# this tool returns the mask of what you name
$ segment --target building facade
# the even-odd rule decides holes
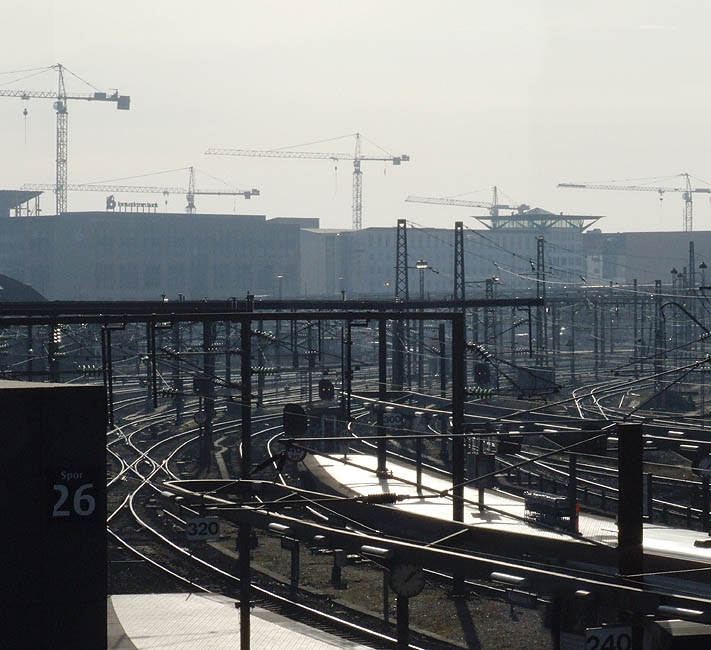
[[[164,294],[173,299],[182,293],[186,299],[225,298],[247,294],[274,295],[279,282],[285,295],[297,295],[300,289],[301,262],[299,224],[283,220],[273,223],[261,215],[167,214],[128,212],[77,212],[52,216],[8,217],[0,220],[0,272],[30,285],[50,300],[128,300],[157,299]]]
[[[567,218],[537,209],[511,217],[481,220],[485,228],[464,228],[464,263],[468,297],[483,294],[486,280],[493,278],[498,290],[507,293],[536,292],[536,271],[538,263],[538,238],[543,237],[543,266],[547,283],[562,286],[579,284],[585,269],[583,237],[587,222],[579,218]],[[343,292],[351,296],[392,296],[394,292],[397,228],[366,228],[361,230],[330,231],[311,229],[302,231],[302,296],[333,296]],[[454,282],[454,229],[413,227],[407,226],[409,296],[419,298],[420,271],[415,268],[417,260],[427,262],[424,278],[425,296],[441,298],[452,297]]]

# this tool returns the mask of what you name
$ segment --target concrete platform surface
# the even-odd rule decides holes
[[[450,496],[434,496],[451,488],[451,482],[444,475],[423,471],[422,477],[423,489],[417,492],[415,466],[387,459],[388,477],[376,477],[377,456],[365,454],[349,454],[346,458],[313,454],[308,459],[310,469],[316,468],[321,477],[328,475],[332,483],[343,486],[352,493],[363,495],[387,492],[410,495],[415,497],[390,506],[415,514],[452,521],[452,500]],[[466,486],[464,490],[465,506],[465,525],[515,533],[523,533],[554,539],[574,539],[569,535],[541,528],[523,521],[525,503],[522,498],[499,489],[484,489],[484,512],[478,508],[478,487]],[[661,526],[656,524],[643,524],[644,551],[687,560],[706,562],[711,561],[711,549],[694,547],[694,540],[708,538],[702,532]],[[579,520],[579,531],[583,537],[601,543],[616,547],[618,530],[614,519],[581,512]]]
[[[240,612],[235,607],[235,601],[218,595],[177,593],[171,594],[112,595],[108,603],[108,650],[236,650],[240,648]],[[331,650],[335,649],[370,650],[367,646],[351,642],[291,620],[255,606],[250,617],[252,650]]]

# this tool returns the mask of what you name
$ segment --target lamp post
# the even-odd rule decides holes
[[[423,390],[424,382],[424,322],[421,318],[418,322],[418,378],[417,383],[419,391]],[[429,267],[428,263],[423,260],[417,260],[415,267],[419,272],[419,286],[420,290],[419,297],[421,301],[424,301],[424,273]]]

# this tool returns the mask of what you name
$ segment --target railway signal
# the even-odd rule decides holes
[[[490,367],[487,363],[481,362],[476,362],[474,369],[475,378],[478,385],[482,387],[487,387],[491,381],[491,371]]]
[[[283,427],[286,435],[292,437],[305,435],[308,429],[308,420],[304,410],[299,404],[292,403],[285,405],[283,411]]]
[[[319,382],[319,396],[321,400],[328,401],[333,401],[335,389],[333,383],[329,380],[325,379],[321,379]]]

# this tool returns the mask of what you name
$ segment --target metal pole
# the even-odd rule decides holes
[[[352,384],[353,373],[352,368],[352,323],[349,319],[346,324],[347,334],[345,345],[346,347],[345,354],[346,352],[346,385],[345,418],[347,422],[351,419]]]
[[[408,650],[409,646],[409,597],[398,595],[396,600],[397,614],[397,650]]]
[[[151,388],[153,404],[153,408],[157,408],[158,404],[157,379],[156,339],[155,334],[155,323],[149,323],[150,341],[150,352],[151,374]]]
[[[600,341],[599,345],[600,363],[600,368],[604,370],[606,351],[606,318],[608,310],[606,308],[606,302],[603,296],[601,299],[601,309],[599,317],[599,331]]]
[[[250,479],[252,459],[251,446],[251,392],[252,388],[251,355],[251,321],[249,317],[242,317],[240,322],[241,328],[241,401],[242,459],[241,475],[244,480]]]
[[[291,332],[291,338],[292,360],[292,365],[295,370],[299,367],[298,340],[297,320],[290,320]]]
[[[59,366],[59,361],[57,355],[59,348],[57,339],[59,336],[59,328],[57,324],[52,324],[47,327],[48,338],[47,336],[47,361],[49,377],[50,382],[54,382],[56,383],[60,381]]]
[[[569,471],[568,492],[569,510],[571,525],[571,532],[576,533],[578,532],[578,526],[577,515],[578,511],[577,506],[577,455],[574,453],[569,453]]]
[[[308,404],[311,405],[313,400],[313,371],[315,367],[315,351],[313,350],[312,335],[312,322],[308,320],[307,327],[307,343],[308,389]]]
[[[205,321],[202,323],[203,331],[203,370],[205,375],[208,379],[206,386],[207,390],[204,396],[204,408],[205,422],[203,428],[203,452],[202,465],[206,474],[209,470],[211,465],[212,453],[212,439],[213,423],[215,412],[214,397],[215,399],[215,387],[214,383],[215,369],[215,354],[214,349],[211,349],[215,341],[215,331],[216,323]]]
[[[516,328],[515,324],[516,320],[516,308],[512,306],[511,313],[511,363],[515,365],[516,363]]]
[[[662,291],[662,284],[660,280],[655,280],[655,333],[654,360],[654,372],[656,376],[661,373],[666,365],[665,361],[666,357],[666,336],[664,330],[664,324],[661,317]],[[655,382],[655,392],[660,392],[662,388],[662,380],[656,377]],[[658,397],[656,407],[661,409],[665,403],[663,394]]]
[[[709,533],[709,509],[710,483],[708,475],[703,475],[702,480],[702,530]]]
[[[635,377],[639,377],[638,346],[638,338],[639,340],[638,331],[638,282],[636,278],[633,281],[633,356],[635,363]]]
[[[346,414],[346,388],[345,384],[346,366],[345,341],[344,327],[341,323],[341,383],[340,406],[341,420],[345,420]]]
[[[466,333],[465,318],[463,313],[455,314],[451,324],[452,330],[452,441],[453,521],[458,522],[464,522],[464,495],[465,463],[464,426],[465,383],[466,381]],[[459,595],[466,594],[464,576],[455,574],[453,578],[453,593]]]
[[[279,371],[281,366],[281,348],[282,344],[280,339],[281,335],[281,320],[277,319],[275,323],[276,349],[276,365]],[[282,282],[283,276],[277,276],[278,282],[278,296],[280,303],[282,299]],[[278,312],[282,310],[279,308],[276,311]]]
[[[462,314],[456,314],[452,321],[452,466],[453,494],[453,521],[464,522],[464,491],[463,484],[465,476],[464,443],[463,435],[464,431],[465,365],[466,347],[464,318]]]
[[[575,381],[575,316],[576,312],[574,304],[571,309],[570,332],[570,369],[571,381]]]
[[[231,324],[229,321],[225,321],[224,325],[225,329],[225,380],[228,385],[228,387],[231,382],[231,374],[232,376],[231,367]]]
[[[180,425],[182,418],[182,414],[184,399],[182,394],[183,388],[182,378],[180,372],[180,361],[178,356],[173,360],[174,364],[172,374],[173,389],[177,392],[173,400],[173,404],[176,411],[176,423]],[[172,334],[172,345],[173,349],[176,353],[180,353],[181,346],[180,329],[180,323],[176,321],[173,325]]]
[[[598,377],[599,367],[599,356],[598,352],[599,348],[598,319],[598,314],[597,301],[592,301],[593,319],[593,342],[594,364],[594,373],[596,378]]]
[[[241,524],[239,530],[239,544],[240,550],[239,554],[240,576],[240,650],[250,650],[250,608],[251,586],[250,547],[251,528],[251,524]],[[243,468],[243,478],[244,476],[244,466]]]
[[[618,554],[619,574],[624,575],[634,575],[643,573],[643,499],[642,472],[643,454],[642,425],[638,423],[620,423],[618,427],[618,457],[619,479],[618,522]]]
[[[424,320],[420,319],[418,322],[418,364],[417,362],[418,375],[417,382],[418,390],[422,391],[424,386]],[[424,301],[424,269],[420,269],[420,300]]]
[[[105,363],[107,383],[107,402],[110,426],[114,427],[114,409],[113,386],[112,346],[112,336],[110,328],[106,328],[106,356]]]
[[[557,366],[556,361],[559,351],[559,336],[560,328],[558,322],[558,314],[556,302],[553,302],[550,307],[551,311],[552,327],[552,342],[553,354],[551,358],[551,365],[554,369]]]
[[[32,325],[27,325],[27,345],[26,349],[27,355],[27,375],[29,380],[32,381],[33,377],[33,356],[34,352],[33,347],[33,329]]]
[[[446,397],[446,382],[445,333],[445,327],[443,323],[440,323],[438,329],[439,357],[440,389],[440,397]],[[440,457],[445,460],[447,456],[447,440],[446,436],[447,428],[447,416],[443,413],[440,417]]]
[[[107,362],[106,364],[106,328],[102,327],[100,332],[101,334],[101,345],[102,367],[103,381],[105,393],[107,394],[106,411],[107,420],[113,425],[111,416],[109,412],[108,393]]]
[[[383,412],[382,405],[387,399],[387,338],[386,321],[384,317],[380,317],[378,323],[378,397],[380,404],[376,414],[377,420],[377,430],[379,438],[377,448],[377,476],[387,476],[386,461],[386,432],[383,423]]]
[[[265,372],[259,372],[257,379],[257,407],[260,408],[263,406],[263,400],[265,380]],[[263,344],[258,344],[258,365],[262,368],[265,364],[265,360],[263,348]],[[258,320],[258,328],[260,332],[263,331],[263,320]]]

